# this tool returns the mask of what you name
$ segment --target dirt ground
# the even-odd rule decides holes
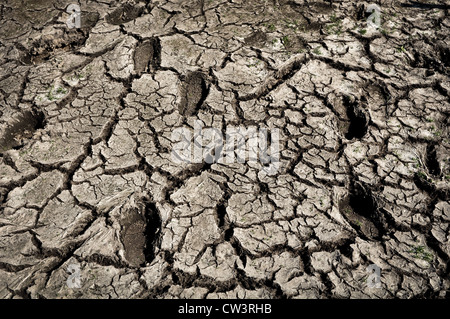
[[[445,1],[373,1],[380,7],[381,23],[378,28],[368,25],[374,15],[366,10],[372,2],[356,1],[256,0],[64,1],[1,0],[0,5],[0,298],[449,298],[450,214],[450,34],[449,3]],[[174,129],[192,130],[197,123],[225,132],[231,126],[279,131],[279,166],[275,174],[264,174],[264,162],[175,162],[172,157]],[[80,6],[81,27],[69,28],[66,7],[74,2]],[[373,264],[379,268],[380,287],[371,286]]]

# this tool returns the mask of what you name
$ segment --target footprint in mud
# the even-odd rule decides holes
[[[98,12],[82,12],[81,17],[81,28],[89,30],[95,26],[98,21],[100,16]]]
[[[244,39],[245,44],[251,46],[259,44],[259,45],[263,45],[266,40],[267,40],[267,36],[265,32],[261,31],[256,31]]]
[[[143,12],[144,8],[145,7],[137,7],[133,6],[130,4],[126,4],[121,7],[118,8],[111,13],[106,17],[106,21],[114,25],[119,25],[125,23],[126,23],[135,19]]]
[[[145,261],[145,257],[144,252],[146,240],[145,235],[145,231],[146,225],[144,217],[137,211],[133,210],[129,210],[123,217],[121,223],[123,228],[122,235],[122,241],[124,245],[125,251],[125,257],[130,264],[137,267],[142,265]]]
[[[6,127],[3,132],[0,132],[0,153],[6,152],[8,150],[14,148],[18,148],[24,145],[25,141],[33,136],[34,132],[39,129],[44,128],[45,124],[45,118],[44,113],[32,110],[28,110],[18,114],[11,120],[6,124]]]
[[[159,39],[153,38],[144,41],[138,44],[135,50],[134,55],[134,60],[135,70],[136,74],[140,75],[145,72],[151,72],[156,70],[160,66],[161,60],[161,47]]]
[[[179,107],[179,111],[182,115],[187,117],[193,115],[200,109],[208,94],[208,89],[205,77],[201,72],[196,71],[188,74],[181,89],[181,101]]]
[[[149,203],[145,203],[145,205],[140,205],[141,209],[135,208],[130,208],[123,212],[122,218],[120,222],[122,229],[121,235],[125,250],[125,257],[130,264],[131,265],[137,267],[141,266],[146,262],[150,263],[155,257],[156,248],[158,245],[159,232],[161,227],[161,220],[154,204]]]
[[[339,209],[341,213],[354,229],[361,233],[366,237],[372,239],[377,239],[381,237],[383,228],[381,226],[380,213],[377,212],[377,208],[374,199],[361,188],[357,187],[355,191],[351,193],[340,201],[339,205]]]

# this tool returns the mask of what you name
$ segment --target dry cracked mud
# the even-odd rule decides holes
[[[77,1],[81,8],[81,28],[66,27],[68,1],[1,0],[0,13],[0,298],[449,298],[450,214],[450,48],[449,4],[444,1],[379,1],[382,23],[379,29],[367,28],[368,2],[347,1],[263,0]],[[261,174],[261,163],[176,163],[171,159],[172,133],[176,128],[193,129],[196,120],[223,131],[230,126],[280,129],[280,167],[275,175]],[[381,288],[368,286],[369,265],[380,267]],[[80,265],[80,288],[68,287],[71,264]]]

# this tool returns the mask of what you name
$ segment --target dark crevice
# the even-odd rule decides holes
[[[234,230],[233,227],[230,226],[224,233],[224,240],[226,241],[230,241],[234,234]]]
[[[300,252],[299,255],[303,264],[304,272],[309,275],[312,275],[313,273],[313,269],[311,263],[311,252],[305,249]]]
[[[146,239],[146,243],[144,251],[145,259],[147,263],[151,263],[155,259],[155,254],[160,243],[160,233],[162,225],[162,221],[157,208],[155,204],[151,202],[146,202],[145,211],[146,224],[145,233]]]
[[[365,114],[360,107],[357,101],[353,101],[350,97],[344,95],[344,104],[347,108],[347,116],[350,121],[350,125],[346,134],[345,133],[345,138],[349,140],[356,138],[360,139],[367,133],[368,127],[368,120]]]
[[[218,227],[220,228],[224,227],[225,223],[226,212],[226,208],[224,204],[220,204],[222,205],[217,206],[217,213],[219,222],[218,223]]]
[[[409,3],[401,3],[401,5],[402,7],[413,8],[430,10],[431,9],[439,9],[446,10],[450,9],[450,5],[432,4],[416,1],[409,1]]]
[[[436,146],[432,144],[428,144],[430,145],[427,145],[426,154],[426,167],[427,165],[429,172],[433,175],[438,176],[442,173],[439,166],[439,162],[437,161],[436,150]]]
[[[172,280],[173,284],[182,286],[184,288],[203,287],[208,289],[209,293],[216,292],[224,292],[229,291],[236,288],[237,284],[235,279],[224,281],[219,281],[219,282],[208,276],[201,275],[198,267],[196,273],[188,273],[178,269],[173,270],[170,275]]]
[[[322,295],[324,298],[328,298],[328,299],[332,297],[332,289],[334,288],[334,284],[331,281],[326,273],[321,273],[320,276],[321,280],[325,287],[326,288],[322,291]]]
[[[229,242],[232,238],[234,234],[234,225],[230,221],[226,210],[228,205],[228,201],[232,194],[231,190],[222,184],[220,185],[224,192],[224,196],[218,205],[216,210],[217,216],[217,222],[218,226],[222,233],[222,240]]]
[[[0,263],[0,270],[2,270],[8,272],[16,273],[21,271],[22,270],[28,268],[33,266],[31,265],[23,264],[19,265],[15,265],[7,263],[1,262]]]
[[[446,251],[442,249],[441,245],[442,245],[433,235],[429,229],[427,236],[426,237],[426,242],[427,246],[431,248],[442,260],[447,261],[450,259],[450,257],[446,252]],[[443,263],[442,269],[440,266],[437,270],[439,276],[443,278],[448,277],[450,272],[450,268],[447,263]]]
[[[7,288],[13,295],[18,297],[22,299],[32,299],[30,293],[26,290],[29,288],[25,287],[18,290],[13,290],[7,287]]]
[[[229,241],[232,246],[242,262],[244,268],[245,266],[246,268],[247,260],[247,253],[235,236],[231,237]]]
[[[349,241],[339,247],[339,250],[342,255],[352,260],[353,250],[352,246],[350,245],[354,243],[354,240],[349,240]]]
[[[94,253],[85,259],[84,261],[92,263],[95,263],[102,266],[112,266],[116,268],[125,268],[127,265],[120,261],[119,257],[114,257],[106,256],[96,253]]]
[[[246,275],[244,271],[240,269],[238,269],[236,270],[237,274],[237,278],[239,282],[244,289],[251,290],[256,290],[260,286],[257,282],[257,281],[252,279],[247,276]]]

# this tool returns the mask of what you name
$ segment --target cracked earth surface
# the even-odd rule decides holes
[[[380,1],[382,25],[379,31],[366,28],[368,2],[280,0],[116,1],[80,1],[82,28],[68,30],[66,8],[72,1],[34,1],[2,0],[0,10],[0,298],[449,298],[450,213],[449,58],[449,6],[440,0],[424,6],[405,1]],[[173,129],[184,127],[193,130],[195,119],[220,130],[232,125],[280,130],[280,168],[275,176],[260,175],[260,163],[208,164],[178,164],[171,159]],[[79,263],[81,270],[81,289],[67,287],[68,266]],[[381,270],[381,288],[369,288],[367,267],[375,263]]]

